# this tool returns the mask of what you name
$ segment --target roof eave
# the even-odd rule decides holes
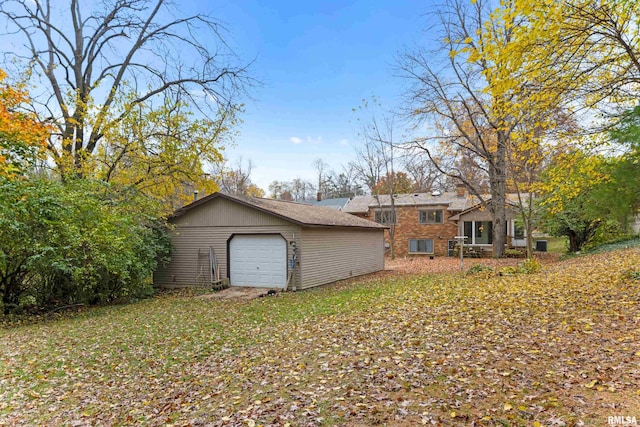
[[[347,225],[339,224],[314,224],[306,223],[301,225],[305,227],[316,228],[328,227],[335,228],[356,228],[372,230],[383,230],[390,229],[390,227],[381,225],[380,227],[374,226]]]
[[[380,227],[360,225],[321,224],[304,222],[278,213],[255,204],[249,203],[241,199],[219,192],[217,192],[182,207],[174,212],[169,218],[173,218],[181,216],[190,210],[210,200],[220,197],[243,205],[274,216],[297,225],[309,227],[339,227],[350,228],[373,229],[383,229],[387,227]]]

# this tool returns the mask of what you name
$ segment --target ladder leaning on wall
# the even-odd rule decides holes
[[[215,290],[220,290],[229,287],[229,282],[227,278],[221,279],[219,266],[214,248],[211,246],[208,248],[198,248],[197,270],[198,272],[196,279],[197,284],[210,286]]]

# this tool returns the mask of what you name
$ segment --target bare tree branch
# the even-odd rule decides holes
[[[255,82],[248,75],[248,65],[239,65],[239,60],[224,39],[224,28],[218,20],[204,14],[172,18],[175,14],[168,0],[108,0],[94,5],[95,9],[88,9],[89,3],[71,0],[66,10],[54,10],[53,1],[8,0],[0,3],[0,21],[6,21],[7,35],[19,30],[26,43],[25,49],[5,54],[5,64],[10,65],[13,60],[22,57],[31,57],[35,66],[33,76],[34,82],[40,74],[46,77],[47,89],[43,94],[48,116],[53,112],[62,134],[62,148],[76,158],[76,167],[84,157],[93,155],[104,134],[105,128],[123,120],[133,105],[149,102],[164,94],[173,94],[208,116],[215,116],[219,110],[237,102],[237,97]],[[132,90],[130,82],[142,81],[128,104],[123,105],[121,101],[127,92]],[[49,104],[55,98],[55,109]],[[193,96],[197,91],[203,96]]]

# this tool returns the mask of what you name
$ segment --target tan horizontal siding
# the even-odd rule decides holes
[[[361,230],[317,228],[303,228],[302,233],[301,267],[302,275],[300,288],[304,289],[328,283],[347,278],[382,270],[384,266],[384,241],[383,230]]]
[[[169,265],[156,271],[154,275],[154,283],[158,286],[184,286],[201,284],[206,275],[202,275],[198,265],[198,249],[204,252],[204,267],[207,268],[209,246],[213,246],[220,270],[220,278],[228,278],[227,265],[227,240],[234,234],[281,234],[289,242],[294,239],[298,239],[300,235],[300,226],[290,224],[286,226],[249,226],[239,227],[235,226],[227,227],[197,226],[177,227],[171,232],[173,248]],[[298,273],[292,280],[292,287],[300,282],[299,269]],[[291,247],[287,244],[288,260],[291,255]]]
[[[209,279],[208,252],[211,245],[214,249],[222,278],[228,277],[227,266],[227,241],[234,234],[280,234],[289,242],[295,239],[298,249],[298,258],[289,289],[303,289],[384,269],[383,230],[371,230],[355,228],[304,228],[277,217],[226,199],[220,198],[195,207],[174,219],[175,228],[172,232],[173,251],[170,265],[157,270],[154,276],[154,284],[162,286],[185,286],[203,284]],[[287,243],[287,260],[291,260],[292,246]],[[198,262],[198,248],[202,251],[201,263]]]
[[[185,227],[200,226],[235,226],[239,227],[248,226],[266,226],[289,225],[292,223],[285,220],[250,207],[224,199],[219,198],[207,202],[188,211],[174,220],[174,224]]]

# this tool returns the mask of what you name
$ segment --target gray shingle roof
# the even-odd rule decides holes
[[[326,226],[349,227],[376,229],[384,229],[389,227],[380,224],[326,207],[313,206],[305,204],[271,199],[250,197],[235,195],[230,195],[218,192],[205,197],[181,208],[174,212],[173,217],[180,216],[192,209],[216,198],[222,198],[255,208],[261,211],[266,212],[301,225],[310,226]]]
[[[476,202],[475,204],[471,204],[457,214],[450,217],[450,220],[456,221],[460,219],[462,215],[487,205],[491,200],[490,196],[486,196],[485,202]],[[520,204],[519,199],[517,193],[508,193],[505,195],[507,204],[515,208],[519,208]],[[524,204],[528,204],[529,193],[521,193],[520,197]]]
[[[338,210],[343,210],[345,206],[349,201],[349,198],[333,198],[329,199],[324,199],[319,201],[315,200],[309,200],[303,201],[300,203],[316,206],[326,207]]]
[[[395,206],[430,206],[447,205],[447,210],[452,211],[461,211],[477,203],[477,199],[472,196],[457,197],[456,192],[446,192],[438,195],[427,193],[397,194],[393,196]],[[391,200],[389,195],[382,195],[378,196],[378,200],[372,195],[356,196],[349,202],[343,212],[355,214],[356,213],[364,213],[368,212],[369,208],[380,206],[387,207],[391,206]]]

